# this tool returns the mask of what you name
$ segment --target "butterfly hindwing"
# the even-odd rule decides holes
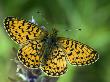
[[[19,50],[17,55],[19,60],[24,64],[22,65],[24,65],[29,68],[38,68],[40,66],[40,62],[42,49],[42,43],[38,40],[36,41],[31,41],[26,45],[25,45]]]
[[[19,19],[14,17],[7,17],[4,22],[4,23],[6,30],[11,38],[15,41],[20,44],[26,43],[27,40],[32,40],[36,38],[38,38],[44,36],[44,34],[43,30],[42,30],[36,25],[30,22],[27,22],[27,21],[23,19]]]
[[[48,57],[45,62],[46,63],[43,63],[41,68],[47,75],[52,76],[59,76],[65,73],[67,69],[67,63],[66,65],[65,55],[62,49],[58,47],[54,47],[56,48],[53,48],[51,54],[50,52],[50,56],[48,56]]]
[[[88,65],[94,63],[98,58],[99,57],[96,51],[90,47],[86,45],[75,40],[73,40],[65,38],[59,38],[59,41],[58,41],[60,45],[61,45],[63,49],[66,54],[66,58],[69,62],[70,64],[75,65],[81,66],[82,65]]]

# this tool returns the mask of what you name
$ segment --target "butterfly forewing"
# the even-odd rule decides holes
[[[40,66],[40,62],[42,50],[42,43],[38,40],[36,41],[31,41],[26,45],[25,45],[19,50],[17,55],[19,60],[24,64],[22,65],[24,65],[29,68],[38,68]]]
[[[20,44],[26,43],[26,41],[35,39],[36,38],[40,38],[44,36],[46,34],[42,31],[44,30],[42,30],[36,25],[30,22],[27,22],[27,21],[23,19],[19,19],[14,17],[7,17],[4,22],[5,27],[10,37],[15,41]]]
[[[53,48],[51,53],[48,53],[51,55],[45,60],[47,61],[43,62],[41,69],[48,75],[51,76],[59,76],[65,73],[67,69],[67,63],[66,65],[65,55],[63,51],[60,47],[56,47],[54,48]]]
[[[98,57],[99,57],[96,51],[90,47],[86,45],[75,40],[73,40],[65,38],[59,38],[59,41],[58,42],[61,46],[66,54],[66,57],[70,64],[75,65],[81,66],[82,65],[88,65],[95,62],[96,60],[97,62]]]

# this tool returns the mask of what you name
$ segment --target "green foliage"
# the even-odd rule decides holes
[[[3,19],[8,16],[14,16],[23,18],[27,20],[30,20],[32,16],[33,16],[40,26],[44,26],[49,29],[56,28],[59,32],[59,36],[62,36],[78,40],[79,41],[87,44],[91,46],[99,52],[100,58],[97,62],[92,65],[83,67],[77,67],[69,66],[69,69],[66,75],[60,77],[57,82],[110,82],[110,77],[109,79],[110,73],[110,69],[109,71],[110,65],[109,66],[110,58],[110,54],[109,56],[110,50],[110,37],[109,39],[110,31],[110,1],[108,0],[0,0],[0,82],[10,82],[8,78],[9,76],[13,78],[14,77],[16,76],[16,64],[12,61],[9,59],[16,57],[16,54],[13,55],[12,48],[14,47],[18,50],[19,46],[11,40],[5,31],[3,24]],[[78,29],[81,28],[81,31],[75,29]],[[71,30],[69,31],[64,31],[66,30]]]

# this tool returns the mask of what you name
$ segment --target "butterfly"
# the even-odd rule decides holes
[[[31,22],[27,21],[23,19],[21,19],[14,17],[7,17],[4,21],[4,25],[6,30],[11,38],[13,40],[20,45],[20,49],[18,51],[17,56],[20,62],[25,66],[30,69],[37,69],[39,68],[44,71],[44,73],[48,75],[48,76],[57,77],[63,75],[67,70],[67,60],[71,65],[78,66],[82,66],[91,64],[97,61],[99,57],[98,53],[92,48],[87,45],[75,40],[63,37],[58,37],[57,34],[58,31],[55,29],[50,33],[45,29],[44,29],[37,25]]]

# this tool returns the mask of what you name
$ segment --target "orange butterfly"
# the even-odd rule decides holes
[[[92,63],[96,62],[99,57],[99,56],[96,51],[87,45],[86,45],[75,40],[70,39],[63,37],[57,37],[57,31],[54,29],[52,33],[48,33],[46,30],[41,28],[37,25],[27,21],[23,19],[19,19],[14,17],[7,17],[4,22],[6,30],[11,38],[19,44],[21,48],[18,51],[17,58],[18,56],[19,61],[23,62],[22,63],[22,64],[31,69],[34,68],[41,68],[47,75],[52,76],[59,76],[64,74],[67,70],[67,60],[70,64],[78,66],[93,64]]]

